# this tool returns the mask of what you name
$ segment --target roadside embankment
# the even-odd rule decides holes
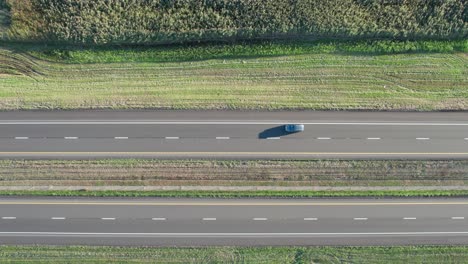
[[[0,250],[0,258],[8,263],[31,263],[31,258],[36,263],[142,263],[150,262],[155,263],[269,263],[289,263],[293,264],[304,263],[425,263],[465,263],[468,256],[468,248],[464,246],[402,246],[384,247],[378,246],[360,247],[235,247],[187,248],[124,247],[80,246],[13,246],[1,245]]]
[[[170,47],[105,47],[89,48],[12,44],[0,46],[0,110],[69,109],[178,109],[201,110],[205,109],[260,110],[381,110],[413,111],[468,110],[467,40],[453,41],[409,41],[313,42],[282,42],[248,43],[225,45],[174,46]]]

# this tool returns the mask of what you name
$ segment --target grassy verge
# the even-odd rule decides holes
[[[284,264],[315,263],[467,263],[468,253],[468,247],[464,246],[405,246],[383,247],[374,246],[366,247],[260,247],[256,248],[240,247],[185,248],[119,247],[66,246],[0,246],[0,258],[7,263],[30,263],[32,259],[36,263],[165,263],[278,263]]]
[[[33,196],[66,197],[137,197],[182,198],[330,198],[334,197],[351,198],[374,198],[397,197],[405,198],[406,197],[468,197],[468,190],[437,190],[435,187],[435,190],[389,190],[375,191],[371,190],[355,191],[336,191],[332,190],[316,191],[223,191],[145,191],[96,191],[78,190],[74,191],[62,190],[54,190],[36,191],[24,190],[0,191],[0,196]]]
[[[145,159],[103,159],[96,160],[0,160],[0,186],[159,186],[292,186],[335,186],[441,186],[463,186],[468,184],[468,160],[415,161],[401,160],[258,160],[245,161],[235,160],[167,160]]]
[[[84,64],[103,63],[148,62],[156,63],[171,62],[180,62],[223,59],[240,59],[315,54],[338,54],[361,55],[393,55],[401,53],[468,53],[468,40],[438,41],[396,41],[382,40],[380,41],[348,41],[336,42],[328,41],[305,42],[301,41],[289,42],[285,41],[265,42],[250,42],[228,45],[222,44],[178,45],[152,47],[138,46],[129,47],[115,46],[99,46],[92,48],[82,48],[78,46],[57,46],[51,45],[45,46],[26,44],[17,44],[15,49],[45,60],[71,64],[80,63]]]
[[[444,110],[468,110],[468,73],[467,62],[468,40],[450,41],[393,42],[387,41],[338,43],[332,42],[306,43],[253,43],[242,45],[209,45],[172,47],[124,48],[120,47],[91,49],[46,47],[36,45],[4,44],[0,51],[0,109],[89,109],[100,108],[119,109],[142,108],[173,109],[260,109],[264,110],[289,109]]]

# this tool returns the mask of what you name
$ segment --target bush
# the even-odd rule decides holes
[[[464,1],[456,0],[318,0],[133,0],[86,0],[76,1],[54,0],[6,0],[11,5],[13,13],[12,38],[28,38],[43,41],[94,44],[150,44],[213,41],[231,41],[241,39],[322,39],[326,38],[347,39],[369,38],[374,39],[390,38],[405,39],[447,39],[466,38],[468,30],[468,8]]]

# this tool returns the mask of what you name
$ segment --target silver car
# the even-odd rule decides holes
[[[286,125],[285,126],[285,131],[291,133],[297,132],[301,132],[304,131],[304,125],[302,124],[288,124]]]

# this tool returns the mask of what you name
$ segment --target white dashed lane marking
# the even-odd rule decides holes
[[[128,139],[128,137],[113,137],[116,139]]]
[[[165,139],[179,139],[179,137],[165,137]]]
[[[151,218],[151,220],[156,221],[166,221],[167,219],[168,218],[156,217],[155,218]],[[202,218],[203,221],[216,221],[217,219],[218,218],[209,217],[205,217],[207,218]],[[357,218],[353,218],[353,220],[360,221],[365,221],[369,219],[365,217],[355,217]],[[455,216],[450,218],[453,220],[464,220],[465,218],[466,217],[459,216]],[[314,217],[310,217],[308,218],[303,218],[304,221],[316,221],[319,219]],[[66,217],[52,217],[49,219],[54,220],[66,220]],[[251,220],[258,221],[266,221],[269,219],[267,218],[262,218],[258,217],[260,218],[254,218]],[[11,220],[18,219],[15,217],[1,217],[1,219],[6,220]],[[403,220],[415,220],[418,218],[414,217],[404,217]],[[101,218],[101,220],[116,220],[116,218]]]
[[[267,137],[267,139],[280,139],[280,137]]]
[[[426,138],[420,137],[422,138],[416,138],[416,140],[430,140],[430,138]]]
[[[230,139],[230,137],[216,137],[216,139]]]
[[[29,137],[15,137],[15,139],[29,139]]]
[[[321,140],[329,140],[332,138],[328,137],[319,137],[316,139]]]
[[[367,140],[379,140],[382,138],[376,137],[371,137],[367,138]]]
[[[78,139],[78,137],[64,137],[64,139]]]

